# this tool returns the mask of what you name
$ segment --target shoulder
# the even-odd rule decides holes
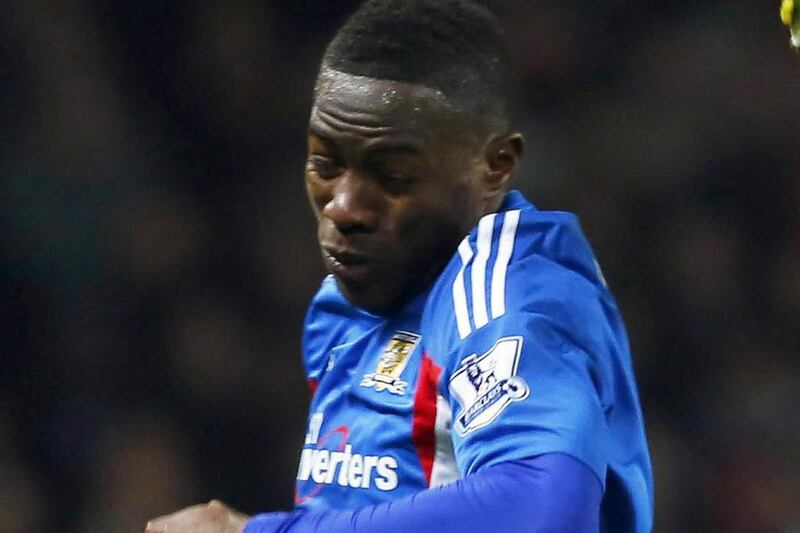
[[[593,252],[584,235],[576,216],[568,212],[538,210],[517,193],[512,192],[512,202],[507,201],[503,211],[484,216],[472,231],[462,241],[453,257],[437,281],[429,298],[423,321],[432,350],[439,353],[449,353],[453,347],[484,328],[490,329],[499,322],[506,324],[530,315],[544,315],[560,328],[575,329],[589,317],[603,315],[602,306],[609,297]]]

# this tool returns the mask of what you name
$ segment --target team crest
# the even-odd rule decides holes
[[[523,378],[516,376],[523,338],[516,336],[503,338],[497,341],[491,349],[481,356],[474,354],[464,359],[449,381],[449,388],[451,393],[461,406],[461,411],[456,415],[454,427],[461,436],[489,424],[512,402],[525,399],[529,394],[529,387]]]
[[[373,388],[378,392],[386,390],[393,394],[402,395],[406,392],[407,383],[400,378],[420,338],[417,334],[401,331],[397,331],[385,348],[378,362],[375,372],[366,373],[363,377],[360,386],[368,388]]]

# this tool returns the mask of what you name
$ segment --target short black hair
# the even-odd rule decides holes
[[[329,44],[322,61],[322,66],[356,75],[419,84],[440,90],[458,109],[505,125],[508,120],[508,53],[503,32],[497,20],[488,8],[474,0],[367,0],[351,16]]]

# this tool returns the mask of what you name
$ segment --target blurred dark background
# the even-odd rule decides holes
[[[4,533],[140,531],[146,519],[214,496],[248,512],[289,507],[308,400],[298,355],[303,311],[322,275],[302,182],[306,121],[314,76],[323,46],[357,1],[300,0],[195,2],[10,0],[0,3],[0,528]],[[800,279],[800,61],[778,19],[778,1],[752,0],[520,0],[495,3],[509,33],[518,82],[517,124],[528,136],[526,163],[515,184],[540,206],[578,212],[623,310],[630,332],[655,467],[657,531],[800,532]]]

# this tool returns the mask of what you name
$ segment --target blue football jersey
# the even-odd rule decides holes
[[[605,488],[600,518],[604,531],[650,531],[652,524],[653,501],[650,462],[626,334],[617,307],[576,218],[569,213],[540,211],[512,190],[498,213],[486,215],[461,243],[455,255],[428,291],[390,316],[376,316],[350,305],[329,276],[310,306],[304,334],[304,363],[314,394],[297,478],[296,505],[306,509],[347,509],[392,500],[469,475],[485,467],[549,453],[566,453],[590,467]]]
[[[619,312],[593,253],[574,214],[538,210],[515,191],[508,193],[500,212],[483,217],[473,231],[459,244],[458,251],[430,291],[421,326],[424,349],[440,372],[437,404],[451,410],[443,416],[451,420],[451,438],[459,474],[463,477],[492,464],[556,452],[570,454],[591,468],[605,487],[600,520],[604,531],[650,531],[652,527],[653,498],[651,467],[627,337]]]
[[[340,292],[334,279],[329,275],[313,300],[307,316],[303,342],[304,361],[309,384],[314,392],[311,403],[308,427],[296,480],[295,503],[301,509],[349,509],[410,495],[429,487],[429,482],[421,464],[431,443],[436,396],[436,384],[423,360],[419,327],[427,294],[421,295],[397,312],[387,316],[376,316],[351,305]]]

